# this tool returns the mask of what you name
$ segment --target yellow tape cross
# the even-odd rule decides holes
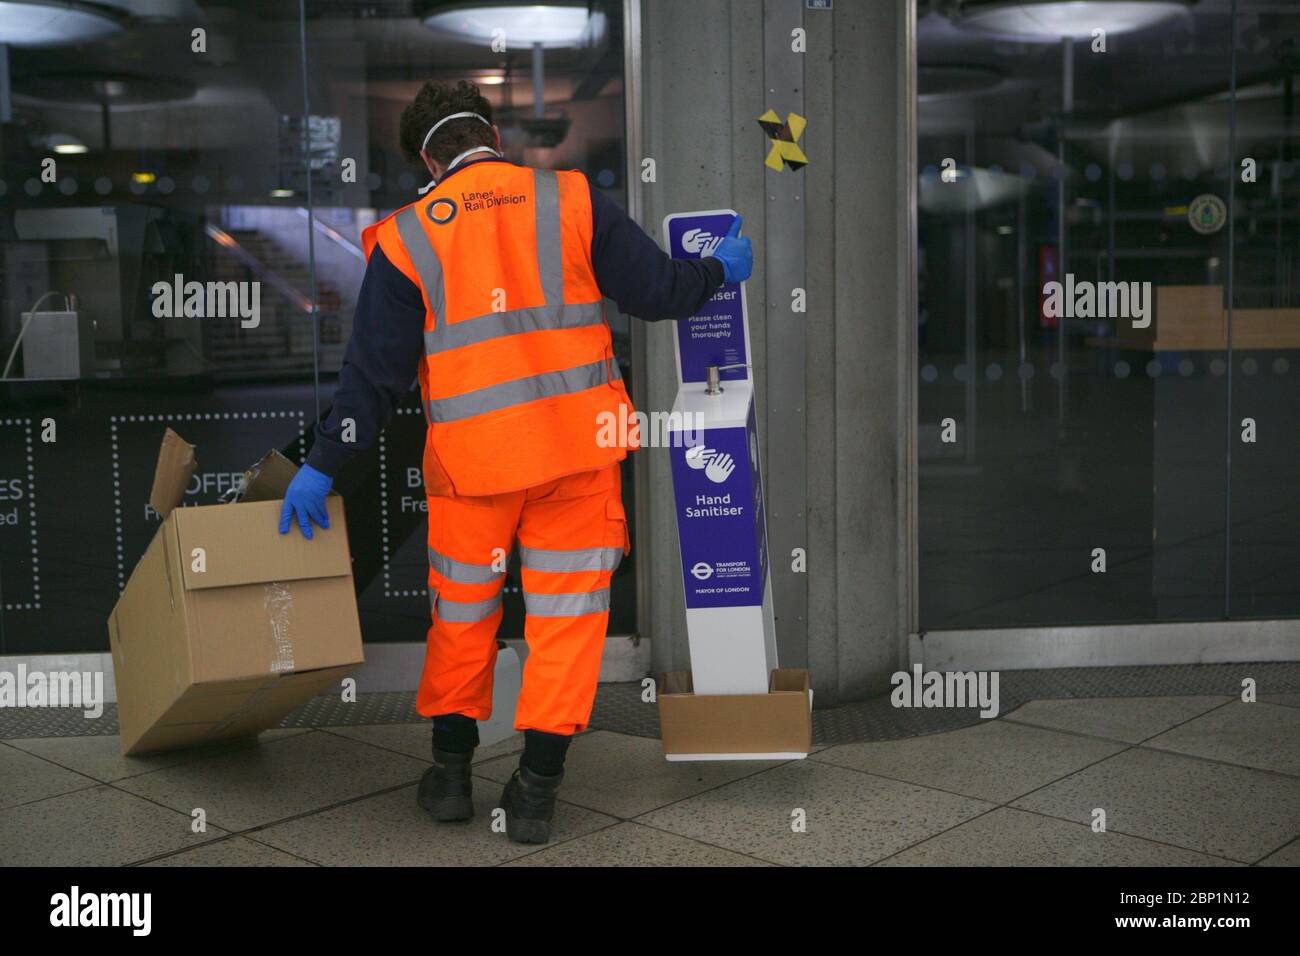
[[[797,144],[806,126],[806,118],[794,113],[788,113],[784,124],[774,110],[770,109],[758,118],[758,123],[773,143],[765,161],[765,165],[777,171],[781,171],[785,168],[797,170],[808,164],[809,160]]]

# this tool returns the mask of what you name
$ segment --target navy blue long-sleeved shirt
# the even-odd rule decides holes
[[[370,255],[355,309],[352,333],[345,354],[332,409],[316,429],[315,442],[306,462],[331,477],[355,454],[372,445],[415,380],[423,349],[425,308],[419,287],[395,266],[377,245]],[[596,189],[591,187],[592,230],[591,257],[598,286],[626,314],[649,320],[681,319],[697,312],[724,282],[723,266],[713,257],[695,260],[670,258],[627,214]],[[478,162],[507,162],[492,156],[464,163],[447,174],[448,178]],[[342,423],[349,418],[355,423],[354,441],[342,441]]]

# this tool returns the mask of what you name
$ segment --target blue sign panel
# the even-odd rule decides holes
[[[686,604],[688,608],[736,607],[762,604],[766,569],[761,486],[757,464],[757,438],[752,411],[748,427],[714,428],[705,430],[703,445],[670,448]]]
[[[706,366],[744,365],[747,353],[741,289],[739,283],[724,283],[710,299],[699,313],[676,323],[682,382],[704,382]],[[670,255],[674,258],[699,258],[711,254],[732,225],[734,214],[727,212],[670,216],[667,221],[667,234]],[[748,370],[743,367],[721,372],[721,380],[743,380],[748,378]]]

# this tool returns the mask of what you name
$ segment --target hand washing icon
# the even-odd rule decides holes
[[[729,453],[721,452],[701,445],[692,447],[686,450],[685,459],[688,466],[694,470],[704,470],[706,476],[713,482],[719,484],[725,483],[735,469],[735,461]]]
[[[698,253],[702,258],[711,255],[720,243],[723,237],[701,228],[687,230],[682,236],[681,243],[684,251],[694,254]]]

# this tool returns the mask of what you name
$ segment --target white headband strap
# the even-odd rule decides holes
[[[429,129],[421,145],[421,153],[426,148],[430,139],[441,126],[451,120],[459,118],[476,118],[486,125],[491,126],[491,123],[485,118],[479,114],[471,111],[464,111],[451,114],[441,119]]]

